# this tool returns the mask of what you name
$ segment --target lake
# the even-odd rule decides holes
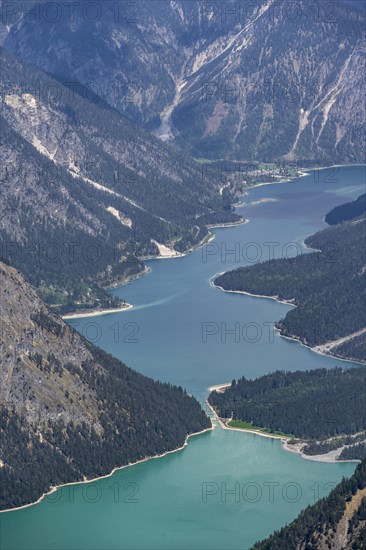
[[[324,226],[323,217],[333,207],[353,199],[365,192],[365,167],[353,166],[316,171],[291,182],[256,187],[250,190],[238,212],[250,221],[237,227],[213,229],[216,239],[182,258],[149,261],[150,274],[112,292],[134,305],[130,311],[93,318],[72,320],[70,324],[92,341],[140,372],[157,379],[181,385],[197,397],[204,407],[209,387],[243,376],[253,378],[278,369],[302,370],[350,363],[317,354],[296,342],[283,339],[274,329],[274,322],[286,314],[290,306],[271,300],[223,292],[212,287],[210,281],[219,272],[275,257],[284,257],[309,252],[303,245],[304,238]],[[116,472],[113,476],[93,483],[64,487],[33,507],[0,515],[2,549],[120,549],[233,550],[247,548],[293,519],[302,508],[327,494],[343,477],[353,474],[355,463],[328,464],[313,462],[283,450],[279,441],[252,434],[224,430],[216,425],[213,431],[192,438],[184,450]]]

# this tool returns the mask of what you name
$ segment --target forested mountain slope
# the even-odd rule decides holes
[[[327,214],[324,221],[330,225],[336,225],[343,222],[359,217],[366,215],[366,194],[363,194],[354,201],[349,202],[334,208]]]
[[[208,233],[206,224],[237,220],[229,205],[230,197],[221,195],[219,178],[205,173],[198,164],[140,129],[96,96],[84,98],[81,86],[64,86],[40,71],[25,65],[3,50],[0,54],[2,99],[1,126],[2,163],[1,170],[1,213],[0,236],[3,244],[1,255],[24,272],[33,284],[44,289],[43,295],[51,304],[60,303],[64,310],[75,305],[77,301],[85,302],[89,293],[109,304],[109,300],[94,282],[106,284],[141,271],[142,267],[137,257],[159,254],[159,243],[172,248],[172,254],[185,250],[201,241]]]
[[[325,498],[304,510],[291,524],[276,532],[267,539],[254,545],[253,550],[322,550],[326,549],[333,550],[364,550],[366,546],[366,457],[357,468],[355,473],[350,479],[345,479]]]
[[[229,157],[242,160],[290,160],[330,162],[359,162],[365,158],[365,139],[363,128],[365,120],[363,79],[365,51],[365,11],[363,2],[320,2],[276,0],[262,0],[234,2],[202,2],[187,0],[137,0],[131,3],[97,0],[93,9],[83,10],[83,3],[78,3],[71,9],[68,3],[58,0],[52,10],[46,11],[39,2],[36,8],[30,3],[27,15],[23,17],[19,8],[3,14],[2,40],[5,47],[23,59],[61,78],[79,82],[96,90],[108,103],[147,128],[156,131],[164,140],[171,140],[197,156],[216,158]]]
[[[35,501],[52,486],[107,474],[115,467],[122,466],[140,459],[173,450],[183,445],[187,435],[210,427],[210,422],[195,399],[187,395],[182,388],[156,382],[126,367],[123,363],[90,344],[45,306],[38,297],[35,291],[15,269],[0,262],[0,312],[1,322],[0,345],[0,506],[3,510]]]
[[[281,432],[305,440],[324,440],[334,436],[355,434],[366,430],[365,405],[366,371],[364,367],[348,369],[336,368],[330,369],[319,369],[307,371],[285,372],[279,371],[248,381],[244,376],[223,391],[215,391],[210,394],[209,401],[215,408],[220,417],[233,419],[251,423],[255,426],[267,428],[274,432]]]
[[[255,294],[276,297],[281,300],[292,301],[297,307],[291,309],[277,325],[282,335],[297,338],[302,342],[323,352],[366,362],[366,269],[366,251],[365,247],[366,227],[366,217],[362,216],[330,227],[306,239],[306,244],[319,252],[303,254],[291,259],[277,259],[225,273],[215,279],[215,285],[230,291],[243,291]],[[361,198],[355,201],[354,212],[358,215]],[[351,212],[353,208],[348,205],[347,209]]]

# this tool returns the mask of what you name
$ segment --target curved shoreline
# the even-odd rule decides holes
[[[253,429],[253,430],[242,428],[238,428],[229,426],[222,421],[215,410],[207,400],[206,403],[210,409],[215,419],[222,429],[224,429],[232,431],[236,431],[250,434],[272,439],[278,439],[283,442],[292,439],[284,437],[286,436],[281,436],[273,434],[267,434],[257,430]],[[219,388],[231,385],[231,384],[227,385],[223,385],[213,386],[213,388]]]
[[[112,290],[130,284],[130,283],[139,279],[149,274],[151,270],[148,266],[144,266],[143,270],[133,275],[128,276],[122,279],[104,287],[105,290]]]
[[[255,294],[246,291],[230,290],[225,289],[222,287],[214,283],[213,279],[211,279],[211,286],[220,290],[224,292],[237,294],[241,294],[257,298],[271,299],[279,303],[293,307],[298,307],[292,302],[294,301],[286,300],[281,300],[277,297],[275,296],[271,296]],[[225,273],[226,272],[222,272],[217,275],[213,276],[215,277],[219,276]]]
[[[230,222],[218,224],[208,224],[206,227],[209,229],[221,228],[225,228],[234,227],[242,225],[249,223],[249,219],[245,218],[242,217],[241,219],[235,222]]]
[[[295,176],[289,176],[279,179],[277,181],[261,182],[250,186],[245,190],[249,190],[256,187],[292,182],[297,179],[310,175],[313,172],[315,172],[337,168],[354,167],[365,167],[365,163],[354,163],[350,164],[338,164],[326,166],[309,167],[309,168],[305,167],[299,168],[299,174]]]
[[[63,320],[69,320],[81,318],[96,317],[109,314],[124,312],[134,308],[133,304],[126,304],[126,307],[100,310],[92,309],[90,311],[84,310],[81,310],[79,314],[77,311],[65,314],[60,316]],[[162,260],[182,258],[189,255],[194,251],[202,247],[215,239],[215,235],[209,231],[208,233],[198,244],[191,247],[185,252],[170,255],[160,256],[153,256],[139,257],[138,259],[142,261]],[[144,277],[150,273],[152,269],[148,266],[144,266],[146,268],[137,274],[115,283],[104,288],[107,290],[117,289],[127,285],[134,281]],[[249,219],[243,218],[236,222],[231,222],[215,225],[207,225],[207,228],[213,229],[216,228],[225,228],[232,227],[249,223]]]
[[[342,361],[362,366],[366,366],[366,361],[358,360],[347,358],[341,357],[334,353],[328,353],[319,349],[320,346],[313,347],[301,341],[298,337],[292,336],[287,336],[281,333],[280,329],[275,327],[275,331],[277,331],[282,338],[298,343],[302,346],[308,349],[313,352],[326,357],[331,357],[337,359],[338,361]],[[323,343],[321,346],[326,346],[335,342],[333,341]],[[347,335],[350,336],[352,335]]]
[[[216,237],[209,230],[208,233],[198,244],[192,246],[184,252],[175,251],[176,253],[154,256],[142,256],[137,258],[142,261],[161,260],[169,259],[182,258],[189,255],[194,251],[200,248],[209,242],[211,242]],[[226,222],[219,224],[207,224],[206,227],[208,230],[216,228],[227,228],[242,225],[250,221],[245,218],[241,217],[238,221],[232,222]]]
[[[183,450],[188,444],[189,438],[205,433],[214,429],[212,426],[201,431],[187,435],[184,444],[179,448],[157,455],[146,457],[135,462],[124,465],[125,466],[116,467],[108,474],[91,479],[82,480],[63,484],[57,486],[51,487],[49,491],[43,494],[37,501],[14,508],[4,510],[0,510],[0,513],[5,513],[17,511],[40,503],[45,497],[61,488],[73,485],[79,485],[93,482],[110,477],[120,470],[151,460],[161,458],[167,455]],[[313,171],[331,169],[329,168],[348,166],[364,166],[364,164],[353,164],[349,165],[340,165],[328,166],[320,168],[312,168],[300,175],[280,181],[256,184],[248,187],[246,191],[265,185],[274,185],[292,181],[309,174]],[[285,440],[280,436],[265,434],[251,430],[247,430],[225,426],[218,417],[216,413],[207,401],[208,406],[212,411],[213,415],[223,429],[238,431],[259,435],[262,437]],[[137,279],[143,277],[151,271],[147,267],[137,275],[109,286],[108,288],[118,288],[124,286]],[[296,306],[288,302],[283,302],[274,297],[251,294],[243,291],[228,291],[216,285],[211,280],[211,286],[218,288],[225,292],[229,292],[246,294],[253,297],[260,297],[274,300],[282,304]],[[74,313],[72,318],[91,317],[116,312],[115,310],[106,310],[98,312],[95,310],[85,315]],[[185,256],[216,237],[210,233],[199,243],[183,254]],[[233,223],[213,225],[209,228],[224,228],[244,224],[250,221],[243,218],[243,220]],[[123,308],[116,311],[126,311],[134,307],[130,303],[128,308]],[[322,353],[300,342],[301,344],[315,352],[320,354]],[[284,336],[280,334],[283,338],[299,341],[298,339]],[[179,257],[174,255],[170,257],[164,257],[171,259]],[[225,385],[212,386],[216,388],[224,387]],[[345,359],[339,359],[350,362],[358,362]],[[150,259],[162,259],[157,256]],[[334,461],[337,462],[349,462],[347,461]]]
[[[160,454],[146,457],[119,467],[115,467],[111,472],[103,476],[99,476],[92,479],[87,479],[66,483],[51,487],[50,490],[40,496],[37,501],[14,508],[4,510],[0,510],[0,513],[8,513],[17,511],[37,505],[49,495],[64,487],[91,483],[111,477],[117,472],[126,468],[134,466],[151,460],[158,459],[183,450],[187,447],[190,438],[213,430],[213,426],[197,432],[195,432],[186,436],[184,443],[182,446]]]
[[[206,402],[220,428],[232,431],[242,432],[246,434],[250,434],[281,441],[281,447],[284,451],[291,452],[306,460],[331,464],[346,463],[358,463],[361,461],[357,459],[349,460],[337,460],[335,455],[342,447],[321,455],[307,455],[299,448],[288,444],[294,438],[272,434],[267,434],[255,429],[236,428],[229,426],[222,421],[214,409],[206,399]],[[209,388],[210,391],[224,389],[232,384],[220,384]],[[301,441],[301,444],[306,443]]]
[[[318,346],[311,347],[310,345],[303,342],[298,337],[292,336],[288,336],[281,333],[281,330],[274,326],[274,330],[279,333],[282,338],[298,343],[304,347],[315,353],[323,356],[330,357],[337,359],[337,360],[364,366],[366,365],[366,360],[365,362],[358,360],[347,358],[341,357],[335,354],[330,351],[328,353],[320,349],[324,346],[327,346],[336,342],[334,341],[325,342],[325,343]],[[221,275],[226,272],[221,272],[213,277],[210,282],[211,286],[224,292],[228,293],[241,294],[246,295],[251,297],[267,299],[273,300],[280,304],[289,306],[294,307],[299,307],[292,302],[293,301],[279,300],[276,296],[271,296],[255,294],[244,291],[227,290],[220,286],[214,283],[214,278],[215,278]],[[353,336],[351,335],[345,335],[348,336]]]
[[[365,167],[365,164],[340,164],[320,167],[300,168],[300,173],[296,176],[291,176],[277,181],[267,182],[262,182],[251,185],[245,189],[243,196],[248,195],[251,190],[261,186],[274,185],[285,183],[290,183],[297,179],[307,176],[312,172],[334,168],[351,167]],[[165,256],[155,256],[139,257],[138,260],[147,261],[159,259],[167,259],[182,258],[215,239],[215,235],[209,232],[198,244],[194,245],[184,252]],[[147,275],[152,270],[146,265],[144,270],[132,276],[107,286],[104,288],[107,290],[119,288]],[[105,315],[109,313],[116,313],[116,310],[104,310],[98,314],[96,310],[92,310],[89,315],[86,313],[81,315],[76,312],[70,313],[60,317],[66,320],[69,319],[92,317],[100,315]],[[217,228],[227,228],[245,224],[251,221],[243,217],[235,222],[230,222],[219,224],[207,224],[206,226],[209,230]],[[247,293],[250,296],[275,299],[275,298]],[[237,207],[243,206],[244,203],[238,202]],[[303,243],[305,247],[315,251]],[[130,307],[125,309],[130,309],[134,306],[129,304]],[[276,300],[281,303],[288,303],[280,301]],[[239,291],[231,291],[234,292],[241,292]],[[122,312],[122,309],[117,312]]]
[[[64,320],[68,320],[80,318],[96,317],[115,313],[119,313],[127,311],[133,308],[134,306],[127,303],[125,307],[111,309],[97,310],[90,310],[90,312],[80,310],[80,314],[76,312],[63,315],[60,317]]]
[[[294,453],[301,456],[303,459],[308,460],[315,462],[329,463],[333,464],[342,463],[360,463],[361,461],[357,459],[346,459],[338,460],[337,457],[340,453],[343,447],[338,448],[323,454],[313,455],[308,455],[301,450],[301,448],[296,448],[295,445],[289,445],[288,440],[282,440],[282,448],[286,451]]]

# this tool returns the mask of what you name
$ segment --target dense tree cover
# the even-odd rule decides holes
[[[315,504],[308,507],[290,524],[272,535],[267,539],[254,545],[253,550],[293,550],[297,548],[304,548],[304,550],[315,550],[326,547],[327,542],[331,548],[331,541],[338,524],[344,513],[347,504],[358,491],[366,488],[366,457],[357,468],[354,475],[350,479],[345,479],[327,496]],[[351,518],[348,531],[349,546],[350,550],[363,550],[365,546],[365,527],[360,531],[360,521],[366,520],[366,499],[363,499],[360,505]]]
[[[339,457],[340,460],[362,460],[366,455],[366,442],[360,442],[362,443],[357,443],[353,445],[350,445],[344,448],[341,453]]]
[[[341,357],[351,358],[358,361],[364,362],[366,354],[366,332],[365,332],[347,340],[341,344],[334,347],[333,352],[337,355]]]
[[[80,420],[78,416],[79,404],[72,400],[66,388],[65,398],[60,406],[43,404],[36,421],[29,416],[29,411],[16,408],[16,402],[11,407],[3,403],[0,409],[0,454],[3,464],[0,470],[0,509],[8,509],[35,501],[52,486],[107,474],[117,467],[182,447],[187,435],[210,427],[211,423],[195,398],[189,395],[180,387],[154,381],[130,369],[118,360],[85,341],[85,346],[92,356],[79,363],[61,362],[56,350],[45,358],[35,352],[27,358],[35,364],[35,373],[47,370],[47,376],[70,381],[70,374],[79,386],[79,400],[85,400],[85,393],[95,396],[96,410],[89,410],[87,420]],[[57,337],[62,344],[63,330],[70,332],[70,328],[65,325],[63,329],[47,314],[38,312],[33,315],[33,319],[42,330],[42,338]],[[56,410],[64,411],[65,415],[61,419]],[[75,353],[80,353],[80,348],[75,346]]]
[[[22,161],[16,174],[4,169],[2,184],[3,201],[2,206],[3,223],[0,228],[0,259],[19,269],[39,291],[43,299],[50,305],[59,305],[58,312],[63,313],[73,309],[101,306],[112,307],[120,304],[118,298],[109,295],[101,286],[138,272],[142,270],[142,262],[132,255],[133,249],[127,229],[107,212],[108,197],[80,180],[71,180],[62,168],[53,166],[10,128],[6,121],[2,119],[1,145],[16,152]],[[65,222],[54,220],[53,213],[39,206],[41,200],[38,195],[48,196],[46,203],[55,203],[59,211],[65,211]],[[22,197],[13,192],[16,185],[24,185],[23,178],[33,179],[37,190]],[[98,231],[85,231],[84,208],[98,221]]]
[[[325,221],[330,225],[334,225],[363,216],[366,214],[366,194],[363,194],[354,201],[336,207],[329,212],[325,217]]]
[[[363,443],[366,442],[366,432],[361,432],[360,434],[352,435],[345,435],[331,438],[324,441],[310,441],[301,449],[305,454],[312,455],[324,454],[342,447],[345,446],[344,452],[348,454],[349,459],[359,459],[366,455],[366,451],[363,456],[361,453]]]
[[[277,297],[281,300],[292,300],[297,307],[290,310],[277,325],[283,335],[297,338],[304,343],[314,346],[338,339],[362,330],[366,325],[366,288],[365,277],[366,253],[365,242],[366,218],[362,217],[324,230],[308,238],[306,244],[320,252],[308,253],[289,259],[278,259],[224,273],[215,280],[215,284],[227,290],[245,291],[255,294]],[[348,340],[336,348],[335,353],[346,357],[366,361],[365,335]]]
[[[35,290],[15,268],[0,264],[0,317],[3,322],[0,333],[0,468],[0,508],[9,508],[32,502],[53,485],[108,474],[113,468],[181,447],[187,435],[210,427],[211,423],[195,398],[189,395],[180,387],[155,381],[130,369],[120,361],[95,347],[42,303]]]
[[[366,368],[345,369],[337,367],[332,369],[319,369],[308,371],[285,372],[279,371],[250,381],[244,377],[232,383],[224,392],[212,392],[209,397],[210,404],[214,406],[220,417],[245,421],[257,426],[293,435],[303,439],[324,439],[335,435],[356,433],[366,429],[366,419],[364,414],[365,404]]]
[[[90,478],[109,473],[113,468],[181,447],[187,435],[210,427],[210,422],[198,402],[180,387],[154,381],[130,369],[118,360],[91,345],[66,323],[43,304],[32,287],[14,268],[0,264],[0,315],[2,322],[0,334],[0,369],[1,373],[0,396],[0,507],[6,509],[33,502],[53,485]]]
[[[172,222],[181,229],[181,222],[190,227],[194,218],[200,226],[200,216],[211,215],[214,220],[216,211],[221,217],[223,208],[222,198],[219,192],[220,180],[216,174],[203,171],[201,165],[184,153],[165,144],[154,136],[144,131],[104,102],[94,93],[93,100],[87,99],[87,93],[81,91],[78,82],[51,78],[43,72],[21,62],[4,49],[0,49],[4,95],[11,94],[19,96],[40,91],[35,99],[43,108],[57,116],[55,124],[46,119],[42,120],[46,135],[52,137],[50,130],[57,134],[61,131],[57,163],[68,170],[70,164],[60,153],[77,153],[75,175],[79,173],[111,190],[119,195],[108,195],[110,200],[126,197],[132,211],[139,210],[142,216],[146,213],[160,221],[167,231],[167,221]],[[4,101],[3,117],[18,134],[29,140],[27,131],[14,118],[13,112]],[[67,131],[77,142],[73,152],[67,139],[62,136],[62,131]],[[227,221],[234,218],[226,212]]]
[[[360,505],[352,517],[349,522],[348,532],[351,539],[350,550],[366,550],[366,496],[361,501]]]
[[[25,65],[0,48],[1,80],[3,93],[0,142],[5,160],[1,170],[0,235],[0,258],[21,270],[39,290],[43,299],[62,313],[75,309],[116,306],[120,302],[103,291],[104,286],[130,277],[144,270],[141,257],[158,255],[158,249],[153,240],[184,252],[203,240],[208,234],[207,224],[236,221],[239,217],[229,208],[228,197],[223,198],[219,192],[221,182],[216,174],[207,174],[197,162],[145,132],[97,97],[92,101],[85,98],[74,82],[68,84],[57,81],[33,67]]]

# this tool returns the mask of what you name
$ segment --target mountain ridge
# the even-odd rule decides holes
[[[269,161],[278,160],[330,163],[365,160],[365,143],[362,124],[365,119],[363,83],[363,72],[365,52],[365,13],[350,2],[311,5],[303,0],[293,4],[283,1],[261,0],[233,4],[199,3],[183,0],[172,2],[139,0],[134,3],[134,18],[115,10],[111,2],[97,3],[101,13],[94,24],[76,9],[72,23],[65,10],[61,10],[56,26],[40,15],[36,21],[19,15],[3,39],[4,46],[22,58],[53,74],[93,85],[108,103],[141,125],[198,157]],[[77,42],[78,37],[85,41],[84,47]]]

